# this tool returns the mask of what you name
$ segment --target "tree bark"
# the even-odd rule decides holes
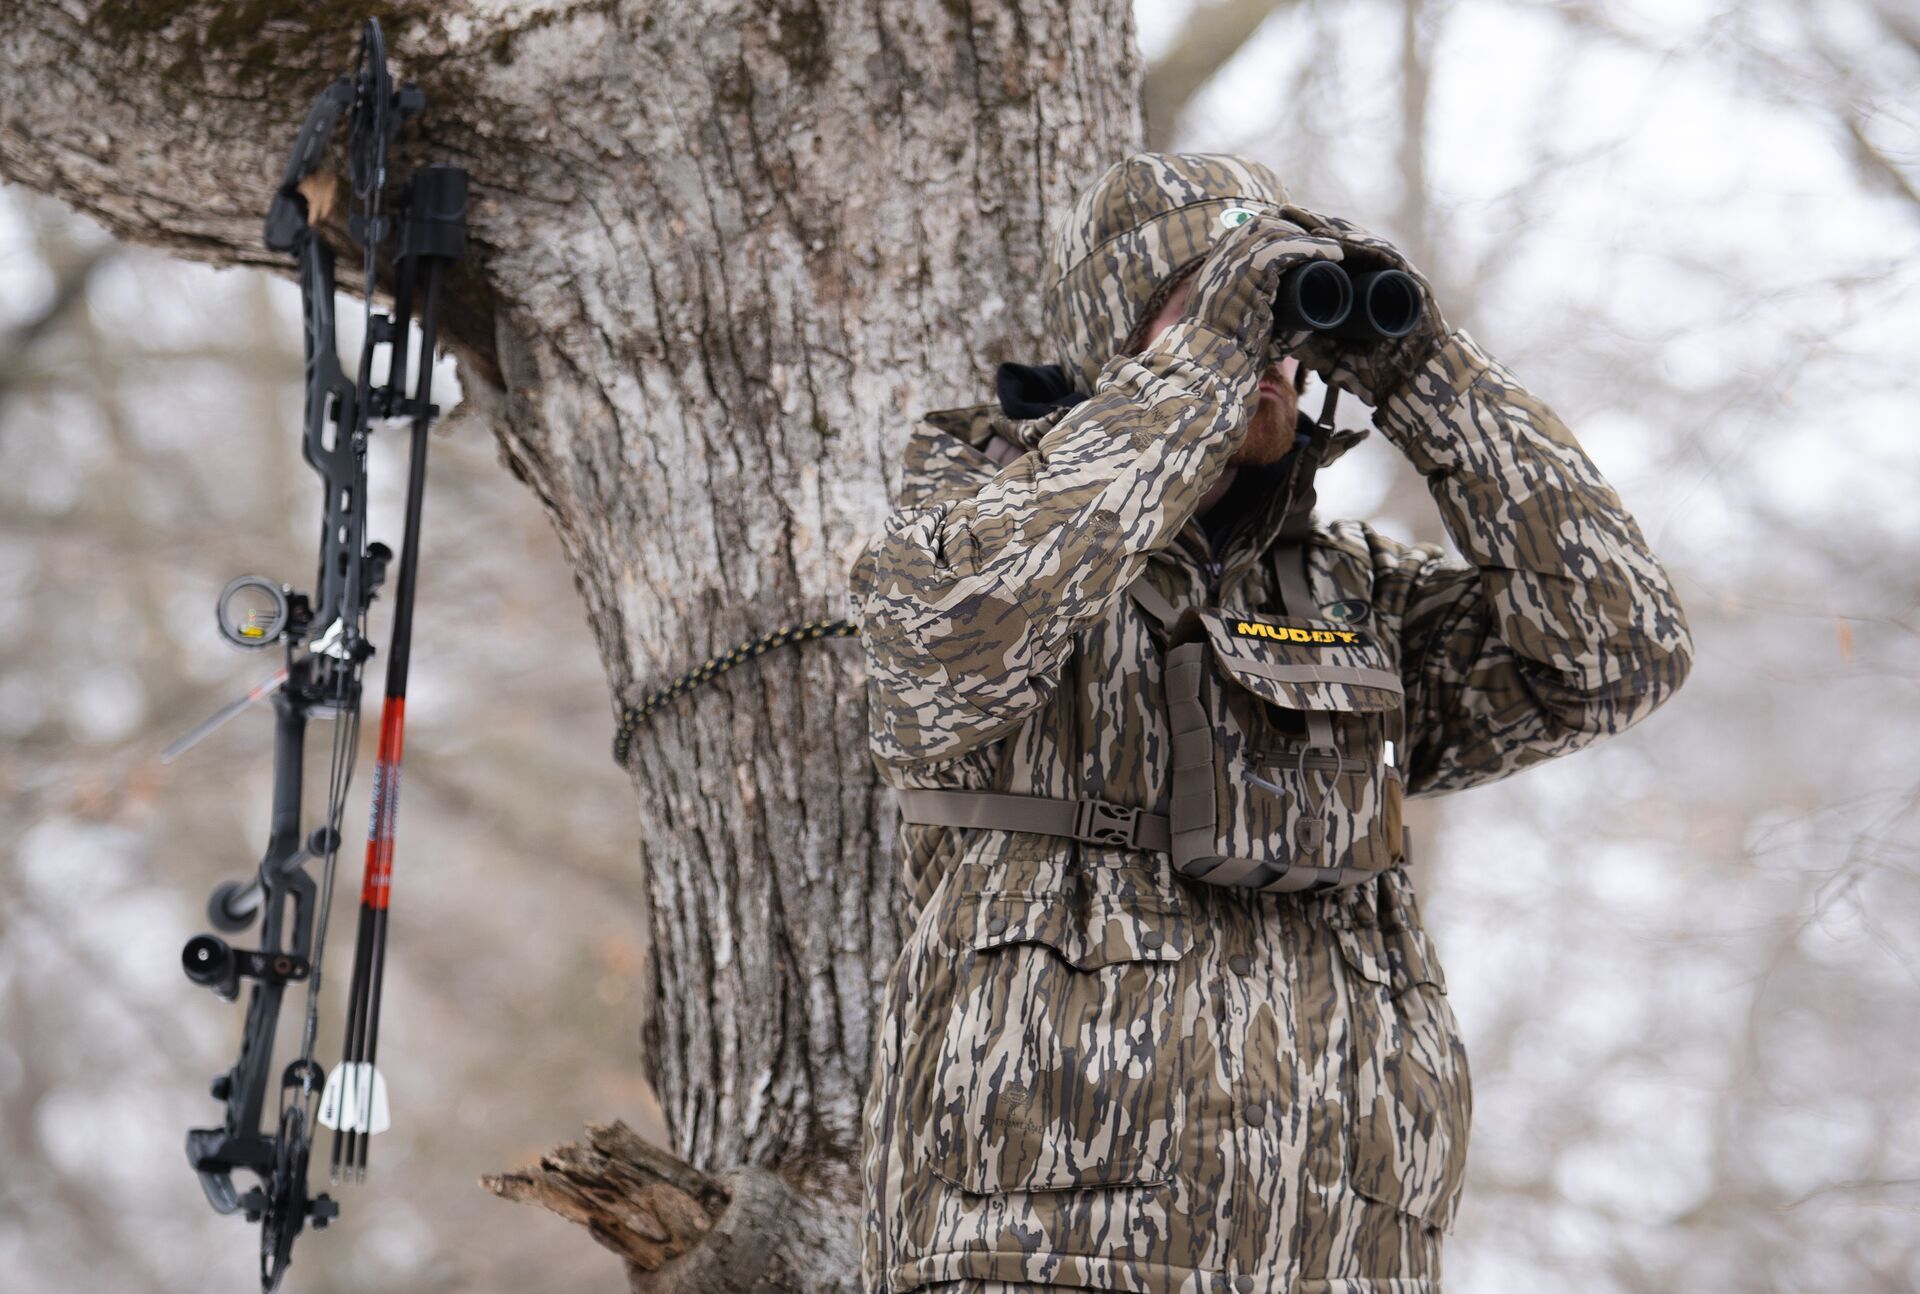
[[[713,1179],[646,1143],[620,1123],[607,1128],[590,1124],[587,1144],[564,1146],[546,1154],[532,1170],[483,1178],[483,1185],[504,1198],[541,1205],[586,1227],[599,1243],[626,1259],[634,1294],[789,1294],[793,1291],[852,1288],[847,1279],[859,1267],[858,1245],[841,1203],[827,1196],[803,1197],[773,1171],[743,1167]]]
[[[406,1],[379,6],[398,76],[421,83],[429,110],[410,127],[395,173],[429,158],[469,167],[475,188],[470,258],[453,290],[445,327],[462,362],[464,407],[497,435],[505,464],[541,498],[570,560],[619,710],[667,678],[777,624],[844,615],[844,573],[898,484],[900,444],[918,411],[984,400],[994,362],[1045,356],[1037,310],[1046,226],[1077,186],[1139,142],[1139,72],[1128,0],[887,0],[691,0],[489,5]],[[783,649],[680,699],[642,730],[631,758],[653,961],[644,1053],[678,1156],[704,1177],[734,1173],[764,1203],[781,1182],[853,1239],[860,1122],[876,998],[901,938],[893,803],[880,793],[868,755],[858,650],[843,639]],[[62,198],[127,238],[220,263],[282,266],[259,243],[260,220],[308,100],[352,62],[356,18],[297,0],[36,0],[0,8],[0,175]],[[828,1253],[804,1288],[853,1289],[856,1273]],[[791,1208],[768,1215],[817,1234],[822,1219]],[[486,608],[440,608],[485,630]],[[807,1252],[789,1235],[772,1237],[770,1252]]]

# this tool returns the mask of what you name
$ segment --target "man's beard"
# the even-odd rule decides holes
[[[1269,398],[1264,392],[1256,396],[1255,408],[1242,445],[1229,460],[1229,465],[1252,466],[1265,466],[1279,461],[1293,445],[1298,406],[1297,395],[1290,384],[1281,381],[1279,398]]]

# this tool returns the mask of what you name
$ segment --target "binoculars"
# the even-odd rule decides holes
[[[1311,331],[1360,342],[1395,339],[1411,333],[1423,314],[1422,294],[1416,279],[1401,270],[1387,269],[1351,275],[1338,263],[1314,259],[1291,270],[1282,278],[1274,308],[1274,332]]]

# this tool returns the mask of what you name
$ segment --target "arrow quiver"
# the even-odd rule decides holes
[[[210,1087],[224,1109],[221,1124],[187,1133],[187,1155],[213,1208],[259,1223],[261,1289],[274,1291],[284,1278],[294,1240],[308,1222],[322,1228],[340,1212],[330,1195],[309,1195],[307,1170],[314,1124],[328,1119],[322,1096],[329,1078],[314,1058],[329,909],[358,742],[362,670],[376,650],[368,637],[368,612],[395,555],[367,537],[367,449],[380,422],[405,419],[411,430],[411,454],[368,855],[369,886],[379,892],[377,923],[365,901],[347,1032],[349,1057],[371,1061],[384,959],[385,896],[391,880],[402,727],[429,427],[436,415],[431,383],[445,272],[464,255],[468,176],[457,167],[429,166],[412,176],[389,211],[388,149],[406,121],[425,108],[421,91],[391,81],[379,23],[366,21],[354,71],[325,88],[308,112],[265,221],[265,245],[294,258],[302,295],[305,383],[302,449],[323,487],[318,564],[311,592],[256,575],[236,579],[222,594],[217,615],[223,637],[239,647],[283,650],[283,669],[169,751],[176,754],[253,699],[271,698],[277,720],[268,846],[253,877],[216,888],[207,906],[210,923],[228,935],[259,925],[257,948],[237,949],[215,934],[197,935],[182,952],[186,975],[229,1001],[248,989],[239,1057]],[[361,250],[365,335],[351,376],[341,365],[335,331],[335,253],[314,226],[323,218],[310,202],[343,120],[347,127],[344,159],[352,206],[346,228]],[[313,717],[333,720],[325,815],[310,830],[303,817],[302,780],[307,724]],[[276,1072],[274,1053],[283,995],[291,985],[306,990],[296,1055]],[[384,264],[394,285],[391,313],[373,311],[377,278]],[[411,332],[418,309],[421,340],[409,385]],[[384,379],[375,382],[375,352],[388,351]],[[365,1170],[364,1137],[346,1161]],[[256,1179],[244,1189],[234,1183],[236,1170]],[[346,1116],[362,1115],[362,1102],[348,1102]],[[373,1082],[355,1084],[371,1102]]]

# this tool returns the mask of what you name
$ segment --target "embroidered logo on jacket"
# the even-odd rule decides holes
[[[1370,646],[1370,639],[1361,631],[1341,629],[1312,629],[1270,624],[1256,621],[1240,620],[1233,622],[1234,633],[1239,636],[1314,646]]]

